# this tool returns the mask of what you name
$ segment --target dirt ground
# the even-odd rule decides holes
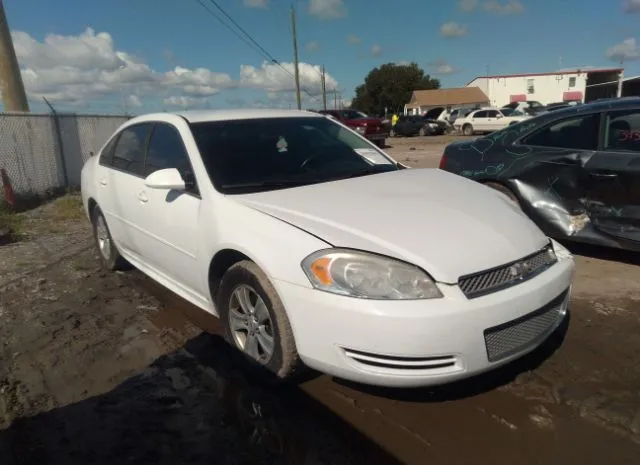
[[[242,463],[332,464],[353,463],[470,464],[635,464],[640,462],[640,260],[635,254],[574,247],[578,265],[569,323],[536,352],[494,373],[441,388],[400,391],[357,386],[313,372],[297,386],[274,388],[264,383],[217,337],[217,322],[136,272],[108,273],[100,268],[87,220],[77,211],[77,198],[28,211],[21,219],[22,241],[0,247],[0,460],[1,464]],[[436,166],[448,137],[390,139],[388,153],[412,167]]]

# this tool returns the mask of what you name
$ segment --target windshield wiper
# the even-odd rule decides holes
[[[396,165],[388,164],[381,165],[374,165],[366,169],[353,173],[351,173],[334,177],[332,180],[349,179],[364,176],[386,172],[395,171],[399,169]]]

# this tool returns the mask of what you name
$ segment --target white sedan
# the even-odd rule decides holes
[[[498,131],[512,124],[531,118],[531,117],[520,111],[509,109],[485,108],[473,111],[466,116],[461,118],[457,118],[454,123],[454,127],[457,132],[461,132],[465,135],[470,136],[477,133],[484,133]]]
[[[90,158],[81,171],[83,204],[94,228],[96,242],[105,266],[113,270],[129,262],[153,279],[221,320],[226,340],[250,359],[286,379],[302,364],[342,378],[375,385],[416,386],[440,384],[490,370],[533,350],[560,325],[567,311],[574,268],[573,258],[562,246],[546,237],[508,198],[492,189],[438,169],[406,169],[358,134],[333,119],[312,112],[268,110],[232,110],[152,114],[133,118],[120,127],[95,157]]]

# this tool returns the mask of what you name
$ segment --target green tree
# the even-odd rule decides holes
[[[372,115],[383,114],[386,108],[390,111],[400,112],[409,101],[414,90],[439,89],[440,81],[427,74],[415,63],[404,65],[392,63],[387,63],[370,71],[366,77],[363,84],[356,87],[355,94],[351,107]]]

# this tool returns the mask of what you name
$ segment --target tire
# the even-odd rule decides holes
[[[97,205],[92,214],[92,222],[94,238],[103,266],[110,271],[123,270],[127,268],[128,263],[120,254],[116,247],[103,214]]]
[[[292,330],[284,306],[266,275],[255,263],[245,260],[235,264],[224,274],[218,294],[217,304],[225,340],[243,354],[247,360],[266,369],[282,381],[291,379],[301,366]],[[245,291],[248,295],[250,306],[254,308],[252,313],[241,303],[242,295]],[[273,347],[271,351],[265,342],[270,340]],[[259,310],[260,307],[258,297],[264,304],[263,310]]]
[[[506,196],[520,208],[522,208],[518,198],[512,190],[505,186],[499,183],[493,182],[485,182],[484,185],[493,189],[500,192]]]
[[[375,143],[378,147],[382,149],[386,147],[385,140],[383,139],[375,142]]]
[[[423,126],[422,129],[421,127],[418,133],[418,135],[422,137],[426,135],[426,131],[425,130]]]
[[[473,128],[471,124],[465,124],[462,129],[463,135],[468,136],[472,136],[474,131],[473,132]]]

